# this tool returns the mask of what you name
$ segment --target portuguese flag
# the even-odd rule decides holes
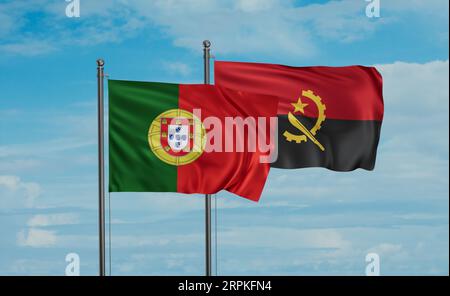
[[[382,94],[382,77],[375,68],[359,66],[335,67],[294,67],[271,64],[215,61],[215,85],[250,92],[278,96],[280,100],[278,108],[278,158],[271,167],[282,168],[324,167],[336,171],[349,171],[359,168],[370,170],[374,168],[384,110]]]
[[[267,153],[261,149],[234,151],[222,150],[224,140],[238,135],[239,131],[235,125],[225,125],[226,118],[265,118],[276,117],[278,98],[233,91],[209,85],[185,85],[161,83],[109,80],[109,192],[172,192],[213,194],[223,189],[249,199],[257,201],[261,195],[271,164],[260,162],[260,157]],[[264,136],[270,136],[270,129],[267,125]],[[264,126],[253,126],[256,130]]]

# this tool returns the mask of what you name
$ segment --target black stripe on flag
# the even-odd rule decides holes
[[[322,167],[337,171],[350,171],[359,168],[369,170],[373,170],[375,164],[377,148],[379,140],[381,127],[381,121],[363,120],[346,120],[326,119],[322,124],[321,128],[316,133],[315,137],[324,147],[326,151],[321,151],[318,146],[308,139],[306,142],[297,143],[293,141],[288,142],[283,134],[286,130],[295,135],[302,135],[303,133],[293,126],[289,121],[287,115],[278,115],[278,158],[270,167],[287,169],[313,167]],[[317,118],[310,118],[303,116],[295,116],[309,131],[314,125]]]

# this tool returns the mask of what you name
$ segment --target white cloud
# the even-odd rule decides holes
[[[271,53],[275,52],[294,55],[311,55],[314,48],[308,30],[300,24],[289,19],[284,8],[274,2],[270,9],[254,10],[255,6],[247,2],[242,2],[236,6],[228,2],[211,1],[202,5],[196,1],[158,1],[152,2],[135,0],[130,2],[145,18],[154,22],[173,39],[176,46],[197,50],[204,39],[208,38],[212,40],[214,44],[215,52],[222,53]]]
[[[406,2],[403,0],[389,0],[391,1],[386,1],[382,3],[382,9],[386,8],[387,10],[392,11],[405,11],[417,13],[422,14],[429,16],[440,17],[448,18],[448,14],[444,13],[444,11],[447,11],[449,6],[449,1],[433,0],[409,0]]]
[[[31,179],[47,189],[45,193],[34,203],[33,189],[39,190],[34,193],[39,193],[41,189],[32,184],[26,184],[14,191],[8,190],[0,185],[0,193],[2,197],[0,205],[5,208],[25,207],[25,200],[28,200],[27,205],[39,206],[72,205],[91,205],[89,193],[96,188],[96,177],[97,149],[96,108],[87,108],[69,103],[65,108],[50,109],[46,108],[30,111],[26,109],[8,111],[4,110],[5,115],[0,125],[12,126],[21,125],[28,126],[28,132],[32,134],[32,138],[16,136],[12,129],[5,130],[8,141],[0,143],[0,175],[11,176],[20,176],[25,180]],[[77,182],[73,182],[73,178],[77,178]],[[58,198],[65,195],[64,199]],[[23,203],[17,203],[20,199]]]
[[[293,10],[291,14],[292,18],[298,17],[305,23],[310,25],[315,34],[323,38],[340,42],[350,42],[368,38],[374,32],[382,26],[388,23],[389,19],[384,17],[374,22],[370,22],[364,12],[366,2],[360,1],[330,1],[323,4],[315,4]]]
[[[30,38],[26,38],[16,42],[4,44],[0,44],[0,52],[11,53],[19,55],[28,56],[33,56],[50,53],[56,49],[49,40],[39,40]]]
[[[355,40],[365,39],[381,27],[389,24],[410,13],[415,13],[429,22],[428,12],[431,11],[445,20],[446,14],[438,9],[442,7],[442,2],[433,1],[428,8],[428,3],[405,5],[399,1],[393,1],[398,4],[383,4],[383,9],[390,12],[374,23],[364,15],[367,2],[350,0],[338,1],[331,1],[321,4],[312,4],[296,7],[293,1],[263,0],[215,1],[186,0],[180,1],[157,1],[151,2],[140,0],[132,0],[128,3],[137,10],[140,15],[162,27],[174,41],[175,45],[191,49],[198,50],[203,38],[210,38],[214,44],[215,51],[223,54],[232,53],[249,53],[282,54],[302,57],[309,56],[320,50],[317,46],[318,37],[339,42],[351,42]],[[443,22],[439,17],[432,20]],[[418,5],[424,9],[417,9]]]
[[[191,67],[188,64],[180,62],[167,62],[166,64],[165,62],[165,67],[171,74],[175,75],[188,76],[192,71]]]
[[[10,175],[0,175],[0,194],[2,197],[0,200],[0,209],[20,208],[25,207],[29,208],[33,206],[36,198],[40,195],[41,191],[40,184],[33,182],[26,182],[22,181],[19,177]]]
[[[4,157],[23,156],[27,156],[46,155],[54,153],[95,145],[97,141],[93,139],[82,138],[72,137],[66,138],[58,138],[40,142],[36,142],[31,145],[29,143],[23,144],[16,144],[10,145],[0,146],[0,158]]]
[[[235,8],[246,12],[252,12],[268,10],[282,4],[282,1],[274,0],[237,0],[235,4]]]
[[[65,242],[70,240],[74,246],[76,239],[72,241],[69,239],[74,236],[66,235],[58,235],[55,231],[42,229],[42,227],[79,224],[79,219],[77,214],[69,213],[61,213],[57,214],[40,214],[32,216],[27,223],[28,228],[23,229],[18,232],[16,237],[17,245],[22,247],[45,248],[59,246],[69,246],[70,243]]]
[[[237,247],[262,246],[279,250],[288,249],[344,249],[350,247],[350,242],[344,239],[339,232],[334,229],[307,229],[283,228],[265,226],[261,227],[240,227],[237,229],[227,230],[219,234],[221,245],[225,247],[233,246]],[[279,242],[290,242],[285,244]]]
[[[16,190],[18,187],[20,180],[18,177],[14,176],[0,176],[0,184],[10,190]]]
[[[413,1],[406,4],[402,1],[382,2],[383,17],[374,22],[366,17],[364,12],[367,2],[348,0],[296,6],[295,1],[265,0],[215,1],[197,0],[185,0],[177,1],[159,0],[153,1],[139,0],[117,1],[100,0],[83,2],[81,9],[82,17],[76,20],[68,20],[64,14],[65,2],[54,2],[35,0],[36,5],[0,4],[0,13],[11,15],[21,21],[12,26],[6,17],[0,25],[0,36],[4,35],[6,41],[0,45],[0,50],[28,55],[44,53],[64,46],[77,45],[82,46],[121,41],[131,37],[138,33],[147,32],[149,28],[162,30],[171,38],[176,46],[198,50],[203,39],[208,38],[214,42],[215,52],[222,53],[282,54],[298,57],[308,57],[321,50],[316,46],[320,39],[331,40],[338,42],[351,42],[355,40],[365,39],[381,27],[397,21],[410,14],[422,19],[426,19],[428,24],[432,15],[432,23],[442,24],[448,23],[447,9],[442,7],[449,4],[442,1]],[[38,32],[32,37],[23,35],[20,30],[26,21],[26,12],[39,11],[44,12],[43,21],[36,24],[38,29],[45,25],[52,28],[52,34],[45,34],[46,30]],[[77,26],[67,29],[68,21],[76,22]]]
[[[41,163],[39,160],[33,159],[12,159],[2,158],[1,162],[0,163],[0,172],[21,172],[30,170],[30,169],[38,167]]]
[[[367,252],[369,253],[374,252],[378,254],[383,257],[385,256],[394,255],[402,251],[402,245],[400,244],[382,243],[370,248]]]
[[[385,103],[393,110],[395,115],[409,115],[408,111],[413,111],[417,115],[431,112],[432,115],[435,112],[444,113],[448,113],[449,101],[445,99],[449,97],[448,81],[449,77],[449,60],[444,61],[434,61],[422,64],[414,63],[396,62],[392,64],[382,65],[376,65],[383,77]],[[393,112],[386,112],[389,115]]]
[[[36,215],[30,218],[27,224],[30,227],[41,227],[45,226],[64,225],[78,224],[79,223],[79,219],[77,214],[69,213],[61,213],[59,214],[49,214],[45,215],[41,214],[40,215]]]
[[[32,56],[49,53],[64,47],[76,45],[81,46],[94,45],[102,43],[114,43],[133,36],[138,29],[142,28],[144,24],[139,17],[133,17],[133,10],[121,2],[107,1],[82,1],[81,8],[82,17],[75,19],[68,19],[65,14],[66,1],[33,0],[25,2],[12,2],[0,4],[0,15],[7,14],[16,21],[13,26],[8,26],[7,19],[0,21],[0,33],[4,41],[0,43],[0,52],[26,56]],[[27,17],[32,13],[40,13],[40,19],[33,19],[33,28],[23,30],[31,22]]]
[[[9,15],[4,11],[3,12],[0,8],[0,37],[2,37],[6,35],[13,30],[14,26],[14,21],[13,17]]]
[[[29,228],[28,230],[24,230],[20,231],[17,235],[17,245],[24,247],[50,247],[56,244],[57,240],[57,236],[55,235],[54,231],[50,231],[36,228]]]
[[[420,181],[429,184],[441,185],[444,179],[448,189],[448,151],[449,131],[448,127],[449,121],[449,60],[446,61],[438,61],[422,64],[394,63],[390,65],[378,66],[383,77],[384,83],[385,117],[382,130],[382,141],[380,155],[380,162],[386,178],[397,177]]]

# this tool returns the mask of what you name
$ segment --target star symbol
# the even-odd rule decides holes
[[[290,104],[294,106],[294,112],[292,113],[295,113],[299,111],[303,114],[304,114],[304,108],[309,105],[306,103],[302,103],[301,99],[299,96],[297,103],[292,103]]]

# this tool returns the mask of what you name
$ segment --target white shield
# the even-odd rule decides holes
[[[172,150],[177,151],[179,151],[185,148],[189,142],[189,126],[187,125],[170,125],[169,123],[168,128],[168,143],[172,149]]]

